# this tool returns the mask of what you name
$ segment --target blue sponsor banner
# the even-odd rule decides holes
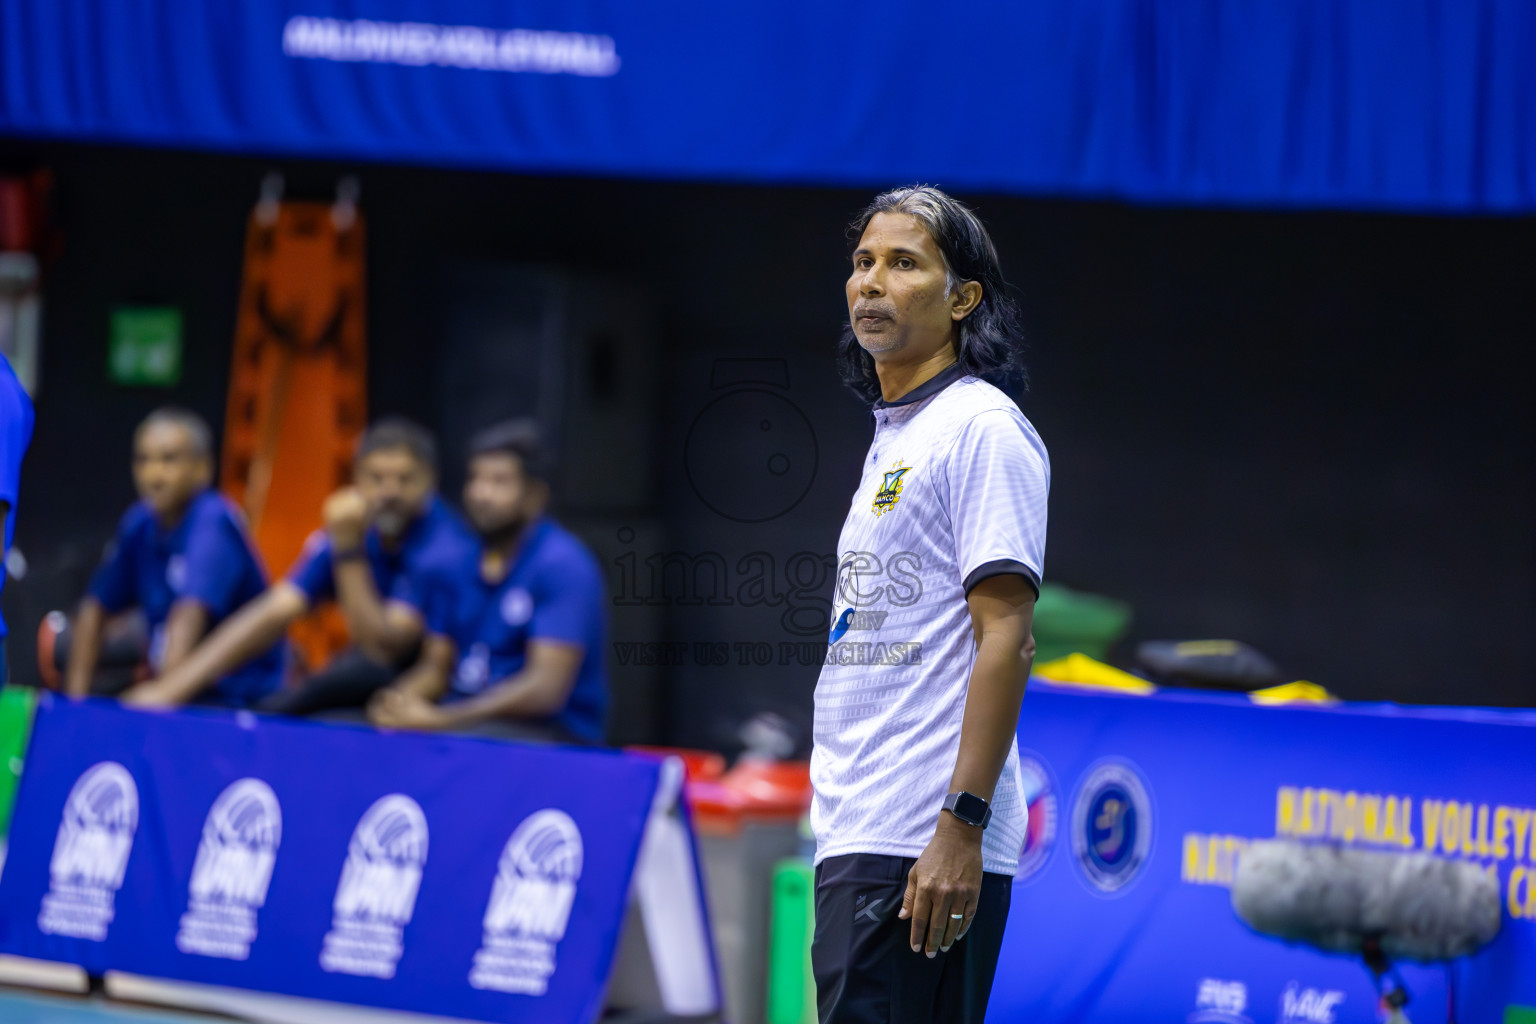
[[[0,952],[128,974],[485,1021],[588,1022],[598,1016],[630,890],[631,879],[662,769],[660,763],[617,753],[540,747],[259,719],[249,714],[143,713],[95,702],[77,705],[45,697],[40,704],[0,885]]]
[[[920,0],[888,0],[878,8],[804,0],[759,4],[593,0],[133,0],[0,0],[0,133],[238,151],[455,165],[527,172],[879,186],[925,179],[959,190],[1111,196],[1154,202],[1526,212],[1536,209],[1536,127],[1528,102],[1536,92],[1536,6],[1520,0],[1231,4],[1213,0],[987,0],[944,11]]]
[[[1375,987],[1361,962],[1287,945],[1251,932],[1229,905],[1232,872],[1246,842],[1264,837],[1329,840],[1368,850],[1434,853],[1482,865],[1497,873],[1505,908],[1501,932],[1489,946],[1451,967],[1402,965],[1413,1022],[1502,1021],[1507,1005],[1536,1006],[1536,714],[1353,705],[1258,707],[1245,698],[1167,690],[1143,697],[1080,691],[1032,679],[1019,734],[1031,821],[989,1013],[990,1021],[1050,1020],[1056,1024],[1106,1024],[1150,1020],[1196,1024],[1374,1024],[1378,1019]]]

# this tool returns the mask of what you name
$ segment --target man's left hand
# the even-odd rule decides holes
[[[933,838],[910,870],[899,919],[911,919],[911,946],[914,951],[924,951],[930,959],[940,951],[945,951],[968,930],[977,909],[983,876],[982,829],[963,823],[947,811],[942,811]]]
[[[450,724],[448,715],[437,705],[412,692],[398,689],[389,689],[381,692],[369,703],[368,718],[375,725],[391,728],[425,730],[441,730]]]

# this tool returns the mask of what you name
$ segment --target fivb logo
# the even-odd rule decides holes
[[[138,821],[139,803],[136,786],[130,773],[119,763],[104,760],[82,773],[67,797],[50,864],[50,889],[42,901],[37,927],[44,933],[98,941],[103,940],[114,915],[115,894],[122,885]]]
[[[425,817],[417,802],[402,794],[390,794],[375,802],[359,821],[350,840],[347,857],[333,903],[333,927],[325,936],[319,964],[328,972],[392,979],[403,950],[403,928],[411,921],[428,849],[428,829]]]
[[[485,916],[482,947],[476,952],[469,980],[475,988],[542,996],[556,967],[555,947],[564,935],[583,866],[583,846],[579,829],[569,815],[557,809],[546,809],[530,815],[515,829],[503,851]]]
[[[221,793],[207,815],[192,874],[187,912],[182,916],[176,944],[184,953],[237,960],[246,960],[257,933],[256,916],[266,897],[282,833],[281,808],[271,788],[260,779],[246,778],[234,782]]]

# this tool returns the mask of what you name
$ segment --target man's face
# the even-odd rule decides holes
[[[908,214],[884,212],[876,214],[865,228],[853,256],[853,269],[845,287],[851,325],[858,343],[878,361],[898,353],[897,362],[925,360],[950,341],[954,324],[974,307],[957,293],[952,295],[947,288],[944,260],[937,246],[920,221]]]
[[[197,493],[208,486],[211,480],[211,465],[208,457],[197,452],[193,436],[187,428],[172,422],[156,422],[141,428],[136,434],[132,469],[135,486],[140,497],[146,501],[158,518],[171,518],[179,514]]]
[[[435,483],[433,472],[406,448],[386,448],[369,453],[357,462],[354,471],[354,484],[367,503],[370,520],[384,537],[399,537],[412,522],[424,513]]]
[[[470,462],[464,495],[465,512],[475,529],[483,536],[493,536],[518,529],[537,514],[542,501],[543,491],[541,485],[527,477],[518,458],[508,453],[494,452],[473,457]]]

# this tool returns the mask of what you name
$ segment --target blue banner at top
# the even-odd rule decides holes
[[[1159,203],[1347,207],[1500,214],[1536,210],[1536,9],[1523,0],[1430,0],[1412,5],[1371,0],[1234,4],[1213,0],[999,0],[949,7],[899,0],[876,6],[790,0],[764,5],[477,0],[132,0],[0,0],[0,133],[261,153],[463,166],[521,172],[868,186],[930,181],[961,191],[1100,196]]]

